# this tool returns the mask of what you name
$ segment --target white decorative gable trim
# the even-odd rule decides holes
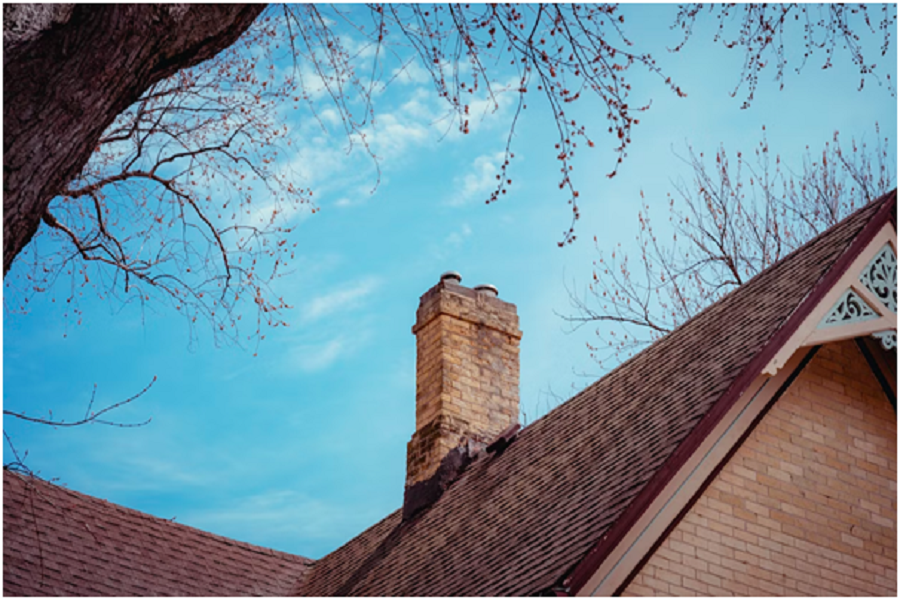
[[[897,323],[896,233],[892,225],[887,222],[854,261],[767,365],[763,372],[774,376],[798,349],[805,347],[870,335],[879,340],[886,349],[896,348]]]
[[[860,277],[860,282],[875,295],[893,313],[897,314],[897,264],[896,253],[890,244],[885,244],[881,250],[866,267]]]
[[[819,324],[819,329],[832,326],[848,324],[873,319],[879,319],[879,314],[874,310],[851,288],[846,290],[831,310]]]
[[[888,330],[889,331],[877,332],[872,334],[872,336],[880,341],[883,347],[887,350],[895,349],[897,346],[897,332]]]
[[[882,304],[895,315],[897,314],[897,260],[895,251],[890,244],[886,244],[867,266],[860,276],[860,282],[880,300]],[[879,340],[886,351],[897,347],[897,330],[887,330],[874,333],[873,337]]]

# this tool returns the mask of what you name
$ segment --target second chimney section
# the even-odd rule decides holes
[[[460,285],[460,276],[450,272],[421,297],[413,332],[417,339],[416,431],[408,444],[406,488],[434,476],[444,456],[465,441],[487,444],[507,428],[518,422],[519,402],[519,341],[521,337],[515,305],[499,300],[494,286],[480,286],[474,290]]]

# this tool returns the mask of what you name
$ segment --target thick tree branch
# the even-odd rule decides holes
[[[76,5],[67,17],[33,22],[27,35],[10,36],[10,29],[4,28],[4,78],[17,84],[4,86],[4,277],[21,249],[31,240],[50,202],[85,166],[107,126],[128,106],[137,100],[150,86],[182,69],[208,59],[234,42],[263,10],[263,5]]]

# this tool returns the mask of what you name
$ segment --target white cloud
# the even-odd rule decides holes
[[[446,139],[456,141],[469,137],[483,130],[490,130],[498,126],[506,128],[512,121],[512,110],[517,100],[519,83],[517,77],[511,77],[505,84],[493,84],[489,95],[486,89],[480,96],[470,98],[467,102],[468,108],[469,134],[464,134],[457,126],[452,126],[447,130]],[[503,131],[503,140],[507,138],[507,131]]]
[[[254,200],[252,209],[249,214],[245,213],[244,218],[237,220],[241,225],[256,227],[262,229],[273,224],[281,226],[296,226],[312,216],[312,207],[307,204],[293,204],[289,202],[271,200],[267,202],[263,202]]]
[[[501,169],[504,158],[504,152],[482,155],[474,160],[470,169],[466,174],[455,178],[453,190],[456,190],[455,195],[446,201],[450,206],[461,206],[469,203],[474,200],[486,200],[499,183],[497,176],[501,174]]]
[[[473,144],[472,136],[477,132],[491,131],[507,125],[516,97],[512,83],[506,82],[493,87],[494,96],[488,97],[485,90],[468,98],[469,110],[469,136],[459,131],[458,117],[448,104],[436,94],[429,83],[429,73],[417,62],[413,61],[402,71],[394,71],[403,84],[395,88],[396,94],[382,96],[377,106],[381,108],[362,129],[347,136],[339,111],[327,100],[316,100],[318,118],[298,119],[294,112],[285,112],[284,118],[292,123],[290,152],[285,153],[280,172],[283,179],[315,190],[315,201],[318,206],[352,207],[365,202],[364,196],[357,191],[365,186],[365,194],[369,195],[378,178],[378,167],[383,181],[391,171],[401,168],[416,156],[416,150],[439,142]],[[486,166],[478,162],[479,172],[459,179],[465,194],[473,195],[489,186],[485,179],[497,174],[480,173]],[[493,156],[486,155],[481,162],[495,160]],[[263,217],[268,206],[258,211]],[[374,164],[372,154],[377,158],[379,165]],[[503,131],[502,136],[505,142],[507,132]]]
[[[465,239],[471,235],[472,231],[468,224],[464,223],[458,231],[454,231],[445,238],[444,244],[456,248],[462,245]]]
[[[317,324],[315,328],[305,327],[300,329],[306,333],[295,339],[290,348],[285,354],[281,367],[290,371],[299,370],[309,373],[323,371],[340,361],[354,354],[365,345],[371,336],[369,329],[359,323],[359,315],[347,315],[353,312],[360,312],[382,283],[380,278],[373,276],[367,276],[313,297],[300,308],[300,319],[306,326],[337,315],[341,317],[328,322],[324,326]],[[306,336],[310,334],[314,335],[312,339]]]
[[[346,190],[346,194],[334,202],[335,207],[345,208],[354,207],[365,203],[374,196],[377,189],[371,182],[365,182],[352,189]],[[390,180],[383,175],[378,185],[384,185]]]
[[[409,84],[426,84],[431,82],[431,75],[421,64],[418,58],[409,61],[404,65],[395,69],[392,73],[391,78],[397,82]]]
[[[434,137],[433,133],[423,113],[428,112],[421,106],[414,102],[408,103],[409,113],[405,115],[402,108],[395,112],[377,114],[372,124],[365,133],[369,146],[380,159],[388,161],[395,161],[399,159],[412,147],[424,144]]]
[[[323,124],[327,126],[336,127],[340,126],[342,122],[340,114],[334,107],[328,107],[318,111],[318,115]]]
[[[513,91],[519,86],[516,82],[508,85],[495,88],[493,97],[486,97],[472,101],[469,106],[469,112],[474,117],[473,122],[475,126],[493,116],[497,122],[508,123],[509,119],[508,111],[512,109],[513,105],[517,98],[517,92]]]
[[[174,436],[165,429],[151,425],[141,429],[141,435],[105,439],[103,443],[91,447],[89,464],[97,465],[97,469],[76,470],[69,480],[75,489],[91,490],[93,494],[103,497],[125,493],[148,492],[164,492],[177,489],[200,488],[211,485],[218,474],[203,469],[205,455],[202,450],[189,453],[192,459],[186,461],[184,455],[171,449],[185,446],[173,441]],[[115,476],[99,478],[94,475],[98,469]],[[157,448],[156,452],[147,452],[150,447]]]
[[[250,363],[238,369],[229,369],[222,372],[220,376],[223,381],[231,381],[244,376],[245,374],[254,372],[255,364]]]
[[[344,287],[316,297],[307,302],[302,312],[302,319],[307,322],[315,321],[332,314],[358,308],[368,296],[377,290],[381,283],[378,278],[369,276]]]
[[[291,361],[301,370],[305,372],[317,372],[327,369],[347,352],[348,346],[343,336],[328,341],[323,344],[298,346],[291,351]]]
[[[267,490],[261,493],[233,499],[226,506],[211,510],[206,508],[180,516],[179,521],[200,528],[245,541],[277,539],[286,543],[291,540],[328,540],[351,536],[379,516],[368,510],[359,511],[331,502],[324,501],[293,490]]]
[[[460,249],[465,242],[466,238],[470,237],[472,233],[472,229],[467,223],[463,223],[459,229],[451,232],[439,242],[433,243],[430,247],[430,252],[437,260],[445,260],[449,258]]]
[[[346,165],[346,152],[338,148],[334,143],[330,144],[323,136],[316,136],[304,140],[304,144],[294,150],[289,162],[282,166],[282,176],[292,177],[292,181],[302,182],[301,185],[308,187],[317,186],[322,182],[329,179],[334,173]]]
[[[335,364],[357,354],[369,341],[372,337],[371,329],[354,322],[352,325],[341,329],[352,329],[352,333],[340,333],[334,336],[312,342],[295,345],[285,354],[285,360],[281,362],[280,368],[290,371],[298,369],[307,373],[313,373],[327,370]]]

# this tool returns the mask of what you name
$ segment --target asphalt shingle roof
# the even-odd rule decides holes
[[[152,516],[54,485],[45,481],[4,470],[3,487],[3,543],[4,595],[21,596],[127,596],[169,595],[176,596],[235,596],[240,595],[283,596],[297,593],[313,561],[305,558],[240,542]]]
[[[302,590],[305,595],[473,596],[531,595],[558,585],[612,526],[699,422],[797,308],[873,216],[886,202],[895,202],[896,191],[868,205],[784,259],[525,429],[502,454],[487,454],[477,459],[431,508],[410,522],[401,522],[399,510],[316,563]]]

